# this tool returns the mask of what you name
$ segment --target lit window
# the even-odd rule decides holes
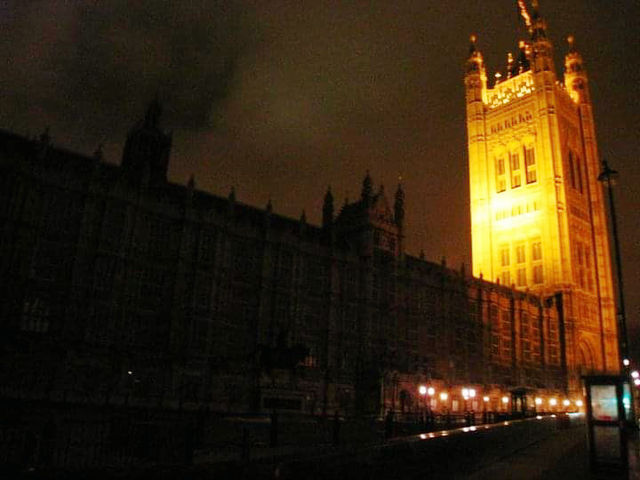
[[[519,156],[516,152],[510,155],[511,180],[511,188],[516,188],[521,186],[521,177]]]
[[[535,265],[533,268],[533,282],[536,284],[541,284],[543,281],[543,269],[542,265]]]
[[[505,167],[505,163],[503,158],[496,159],[496,190],[498,193],[502,192],[506,190]]]
[[[534,261],[538,261],[542,259],[542,255],[541,242],[539,241],[535,241],[533,242],[532,243],[532,260]]]
[[[525,254],[525,246],[523,245],[520,245],[516,246],[516,255],[517,263],[519,264],[524,263],[526,259]]]
[[[537,180],[537,175],[535,159],[534,150],[533,148],[525,148],[524,152],[525,156],[526,181],[527,184],[535,183]]]
[[[502,246],[500,250],[501,261],[501,265],[504,266],[509,266],[510,264],[509,247],[507,246]]]

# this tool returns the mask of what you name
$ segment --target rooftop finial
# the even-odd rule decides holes
[[[471,55],[477,51],[477,45],[476,47],[477,39],[477,35],[474,33],[470,35],[470,44],[469,51],[470,55]]]

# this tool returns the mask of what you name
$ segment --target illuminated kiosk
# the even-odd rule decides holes
[[[564,77],[556,74],[552,47],[545,22],[535,1],[531,14],[522,9],[529,36],[520,42],[515,55],[509,54],[503,70],[491,82],[476,37],[472,36],[465,72],[473,275],[494,281],[518,291],[533,293],[548,300],[554,297],[561,301],[563,314],[558,353],[552,348],[531,350],[530,357],[538,356],[549,365],[560,365],[565,370],[569,392],[575,396],[581,392],[581,375],[617,374],[620,370],[612,272],[603,192],[598,180],[600,165],[587,74],[583,60],[571,36],[564,64]],[[496,345],[502,349],[503,342],[516,358],[527,356],[531,339],[503,336]]]
[[[630,404],[629,385],[622,376],[613,376],[597,375],[583,377],[586,393],[586,407],[590,465],[592,470],[628,470],[627,431],[625,427],[625,420],[629,420],[630,410]]]

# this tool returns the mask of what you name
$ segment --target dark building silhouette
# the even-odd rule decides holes
[[[470,276],[464,269],[456,270],[406,254],[403,248],[405,203],[401,184],[389,201],[382,187],[375,189],[367,173],[359,200],[336,207],[330,189],[325,195],[321,226],[308,225],[305,214],[295,219],[237,202],[233,189],[227,198],[197,190],[193,178],[184,186],[166,180],[172,138],[160,129],[160,104],[153,101],[143,121],[129,132],[120,167],[104,162],[100,150],[90,157],[52,146],[47,132],[36,140],[0,131],[0,238],[2,254],[0,264],[0,393],[3,398],[105,405],[143,405],[174,409],[208,408],[213,411],[295,411],[317,413],[381,413],[384,409],[413,410],[420,401],[419,384],[450,392],[446,402],[434,395],[432,408],[463,411],[462,386],[477,390],[472,409],[481,410],[484,395],[493,409],[507,409],[501,398],[513,391],[526,391],[531,405],[534,396],[561,398],[567,392],[561,297],[542,298]]]

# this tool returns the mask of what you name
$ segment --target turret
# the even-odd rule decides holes
[[[586,103],[590,103],[587,74],[584,66],[582,57],[575,48],[573,35],[567,38],[569,45],[569,50],[565,58],[565,69],[564,80],[566,88],[571,97],[576,104]]]
[[[548,37],[546,20],[540,15],[538,1],[534,0],[532,3],[533,11],[531,17],[531,25],[530,29],[531,35],[532,62],[534,72],[546,71],[555,73],[553,58],[553,49],[552,44]]]
[[[487,83],[486,71],[482,54],[477,48],[476,43],[477,39],[476,35],[471,35],[470,40],[469,56],[468,56],[465,67],[465,82],[467,103],[476,102],[481,102],[485,99]]]
[[[172,141],[171,136],[160,130],[159,125],[162,109],[159,102],[156,98],[148,107],[143,121],[139,122],[129,133],[124,148],[122,162],[123,171],[133,179],[141,180],[146,170],[152,182],[166,182],[168,164]]]

